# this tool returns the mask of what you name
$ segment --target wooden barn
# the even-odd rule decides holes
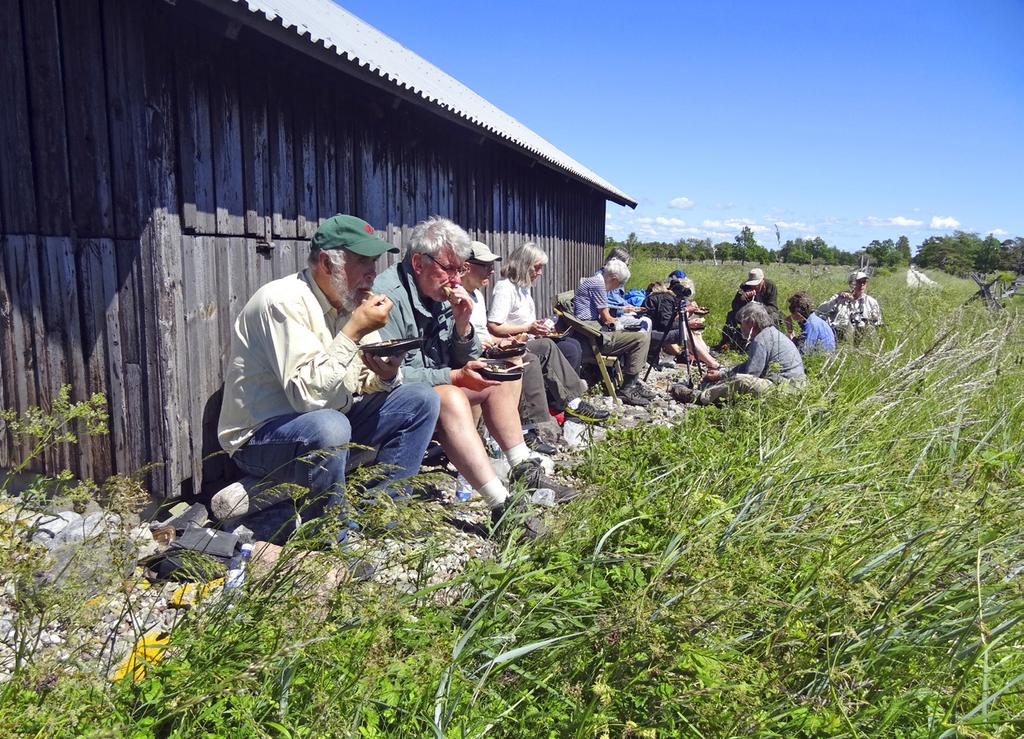
[[[105,393],[111,418],[109,436],[49,452],[40,467],[102,479],[112,473],[131,474],[154,462],[145,481],[156,496],[176,497],[217,481],[223,468],[214,435],[231,321],[252,292],[266,281],[302,268],[317,223],[340,211],[360,215],[399,246],[417,221],[431,214],[447,215],[501,254],[530,239],[550,253],[550,268],[536,295],[541,305],[601,262],[606,200],[635,207],[632,199],[440,70],[327,0],[0,0],[0,407],[18,410],[48,403],[63,383],[71,385],[74,399]],[[5,434],[0,443],[0,467],[10,467],[26,451]]]

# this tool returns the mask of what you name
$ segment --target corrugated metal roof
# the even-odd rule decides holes
[[[407,89],[427,101],[458,116],[595,187],[616,202],[635,207],[636,201],[558,149],[543,138],[438,68],[330,0],[229,0],[234,3],[294,31],[298,35],[337,53],[399,87]]]

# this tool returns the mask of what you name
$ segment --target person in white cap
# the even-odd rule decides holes
[[[855,271],[849,275],[850,290],[836,293],[818,307],[817,312],[825,318],[832,327],[837,337],[847,341],[859,342],[878,327],[882,325],[882,313],[878,301],[867,293],[868,274],[863,271]]]
[[[765,278],[764,271],[760,268],[754,268],[749,271],[747,280],[741,284],[733,299],[730,312],[726,315],[726,321],[722,331],[722,341],[718,349],[723,350],[733,349],[741,351],[745,349],[746,341],[743,336],[737,316],[738,311],[746,305],[754,302],[764,305],[772,319],[778,324],[781,319],[781,313],[777,305],[777,289],[774,282]]]

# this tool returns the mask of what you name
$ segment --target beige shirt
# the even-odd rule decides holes
[[[223,402],[218,427],[218,439],[223,449],[231,454],[244,445],[260,425],[278,416],[330,408],[345,412],[350,409],[357,396],[394,389],[401,381],[401,373],[388,384],[365,367],[359,356],[358,345],[340,331],[350,317],[332,306],[307,270],[267,283],[251,297],[234,323],[230,357],[226,373]],[[370,332],[359,343],[366,344],[380,340],[378,332]]]

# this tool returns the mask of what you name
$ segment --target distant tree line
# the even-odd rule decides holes
[[[938,268],[953,274],[1002,270],[1024,273],[1024,237],[1002,241],[991,235],[984,239],[975,233],[956,231],[953,235],[929,237],[918,247],[916,256],[912,256],[909,238],[904,235],[896,239],[874,240],[857,252],[849,252],[830,245],[822,237],[789,239],[776,251],[759,244],[751,228],[745,226],[732,241],[714,242],[710,239],[685,238],[672,242],[641,242],[633,232],[623,242],[607,237],[606,247],[624,247],[634,256],[690,262],[711,260],[765,263],[782,262],[786,263],[855,266],[866,262],[879,267],[899,267],[909,265],[912,259],[918,266]]]

